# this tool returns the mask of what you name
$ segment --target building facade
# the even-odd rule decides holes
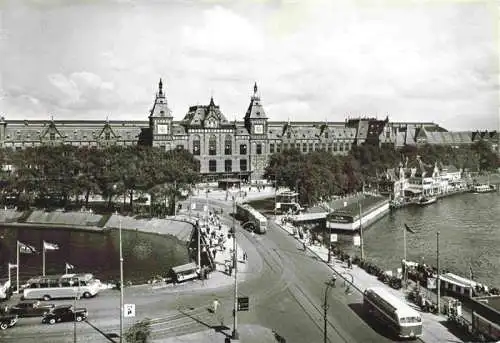
[[[229,121],[212,97],[207,105],[190,106],[182,121],[175,121],[168,104],[166,92],[161,79],[147,121],[111,121],[107,119],[102,121],[62,120],[6,120],[3,116],[0,120],[0,147],[16,149],[46,145],[66,144],[78,147],[83,146],[105,147],[112,145],[128,146],[138,144],[154,146],[165,150],[185,149],[191,152],[200,162],[200,172],[208,181],[224,178],[261,179],[269,157],[274,153],[293,148],[305,153],[322,150],[337,155],[346,155],[353,145],[370,144],[396,146],[426,144],[470,144],[480,139],[486,139],[493,142],[498,139],[498,133],[476,133],[470,132],[454,133],[448,132],[433,123],[390,123],[388,118],[381,120],[374,118],[349,119],[344,122],[295,122],[271,121],[267,115],[257,85],[254,85],[247,110],[240,121]]]

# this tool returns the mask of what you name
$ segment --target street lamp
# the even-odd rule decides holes
[[[124,300],[123,267],[123,260],[122,239],[122,224],[121,215],[119,218],[119,243],[120,265],[120,343],[124,342],[123,341],[123,315]]]
[[[328,292],[331,288],[335,286],[335,278],[333,278],[325,282],[326,286],[324,294],[324,302],[323,306],[324,314],[324,343],[327,343],[328,340],[327,335],[327,322],[328,324],[327,315],[329,307],[328,302]]]
[[[238,263],[237,259],[238,257],[237,253],[236,234],[235,218],[236,212],[236,193],[232,195],[233,202],[232,224],[233,250],[233,261],[235,274],[234,283],[234,298],[233,321],[233,326],[232,339],[239,340],[239,334],[237,330],[237,320],[238,298],[238,285],[237,281],[238,269]]]

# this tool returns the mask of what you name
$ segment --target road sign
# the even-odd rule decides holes
[[[248,311],[249,309],[249,297],[238,297],[238,303],[237,310],[240,311]]]
[[[135,317],[135,304],[125,304],[124,307],[124,317]]]

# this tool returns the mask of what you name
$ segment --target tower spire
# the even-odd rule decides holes
[[[158,86],[159,88],[159,95],[163,95],[163,89],[162,91],[163,86],[162,79],[160,78]]]
[[[256,80],[254,83],[254,96],[258,95],[257,94],[258,88],[257,87]]]

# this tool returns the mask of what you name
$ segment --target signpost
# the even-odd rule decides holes
[[[124,307],[124,317],[135,317],[135,304],[125,304]]]
[[[237,306],[238,304],[237,309],[239,311],[248,311],[249,309],[249,297],[238,297]]]

